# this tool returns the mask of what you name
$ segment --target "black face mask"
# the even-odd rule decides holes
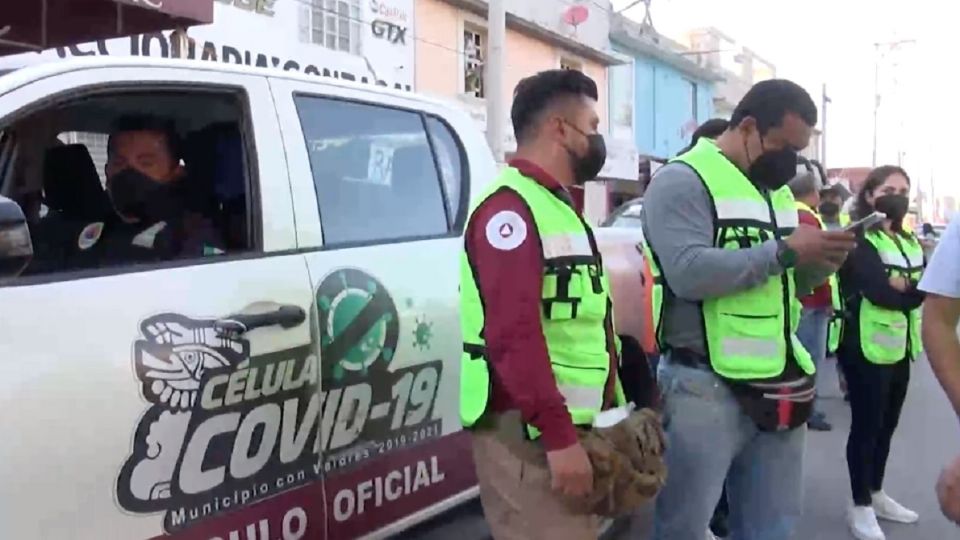
[[[793,150],[787,149],[776,151],[769,151],[762,154],[751,164],[748,174],[749,179],[757,185],[772,191],[780,188],[787,184],[796,174],[797,154]]]
[[[831,217],[835,216],[839,213],[840,209],[840,205],[836,203],[832,202],[824,202],[819,205],[818,209],[821,216],[827,216]]]
[[[107,189],[114,207],[120,215],[148,222],[156,222],[171,219],[179,213],[182,207],[182,198],[180,194],[179,182],[164,183],[158,182],[138,171],[131,168],[127,168],[116,174],[108,180]]]
[[[902,226],[902,222],[907,213],[909,206],[909,200],[907,196],[895,194],[889,194],[877,197],[874,202],[874,206],[877,211],[886,214],[887,219],[891,220],[891,225],[894,230],[900,230]]]
[[[796,175],[797,167],[797,153],[788,147],[780,150],[765,151],[750,165],[747,176],[754,184],[772,191],[781,188]],[[761,147],[763,142],[761,137]],[[749,160],[749,150],[747,152]],[[746,149],[746,141],[744,143]]]
[[[584,156],[579,156],[574,152],[568,148],[567,151],[570,157],[574,175],[574,180],[577,185],[582,185],[588,181],[595,179],[602,169],[605,163],[607,155],[605,141],[601,134],[588,134],[568,122],[567,124],[586,138],[588,143],[588,150]]]

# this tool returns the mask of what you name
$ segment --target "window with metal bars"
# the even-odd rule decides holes
[[[466,93],[470,93],[479,98],[484,98],[484,62],[486,50],[486,39],[484,34],[477,30],[470,28],[464,28],[464,89]]]
[[[360,0],[312,0],[310,18],[310,41],[330,49],[355,54],[360,54],[360,37],[361,25]]]

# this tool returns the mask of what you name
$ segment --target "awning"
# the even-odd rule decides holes
[[[214,0],[28,0],[14,2],[6,0],[4,8],[0,8],[0,56],[66,46],[99,40],[209,23],[213,22]]]

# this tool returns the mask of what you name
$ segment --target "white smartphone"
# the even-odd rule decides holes
[[[842,230],[850,232],[869,228],[881,222],[886,219],[886,215],[884,213],[876,211],[857,221],[856,221],[849,224]]]

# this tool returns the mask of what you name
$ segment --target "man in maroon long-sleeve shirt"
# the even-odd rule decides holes
[[[484,331],[494,383],[490,408],[492,412],[520,411],[525,422],[537,427],[542,433],[543,446],[548,451],[565,449],[576,443],[576,434],[569,414],[555,382],[543,334],[540,314],[544,267],[538,234],[532,217],[523,200],[515,192],[505,190],[492,195],[476,209],[468,227],[466,237],[467,250],[471,255],[486,314]],[[564,187],[545,170],[528,159],[516,158],[508,164],[552,191],[572,205],[572,200]],[[517,246],[507,251],[495,245],[496,238],[508,230],[496,229],[494,242],[488,240],[488,224],[499,222],[505,214],[523,225],[519,227],[511,225]],[[614,349],[611,353],[611,375],[608,386],[608,399],[612,397],[616,358]]]
[[[797,332],[797,338],[810,354],[819,371],[826,357],[829,324],[833,314],[831,283],[827,281],[814,289],[811,293],[800,298],[803,309]],[[815,213],[820,201],[819,191],[824,182],[819,176],[819,169],[803,157],[799,158],[797,176],[788,183],[798,204],[798,216],[800,224],[823,229],[821,221]],[[824,414],[814,404],[814,410],[808,422],[808,428],[819,431],[832,431],[832,425],[826,421]]]
[[[517,410],[521,421],[541,432],[538,441],[521,440],[522,423],[506,430],[474,429],[474,453],[486,517],[495,538],[542,538],[575,539],[596,538],[596,518],[572,511],[565,503],[572,497],[587,495],[593,487],[593,472],[588,456],[578,441],[575,427],[554,373],[544,331],[543,300],[545,266],[543,243],[529,205],[517,191],[502,188],[485,199],[473,212],[467,226],[465,246],[483,307],[483,337],[492,390],[484,417],[504,417]],[[519,148],[509,165],[530,181],[536,182],[577,213],[567,188],[596,176],[606,159],[602,138],[597,132],[596,84],[580,72],[553,70],[523,80],[516,89],[512,117]],[[617,362],[609,305],[605,323],[610,364],[604,396],[604,408],[614,402]],[[538,460],[515,450],[519,443],[541,454]],[[517,440],[510,444],[511,433]]]

